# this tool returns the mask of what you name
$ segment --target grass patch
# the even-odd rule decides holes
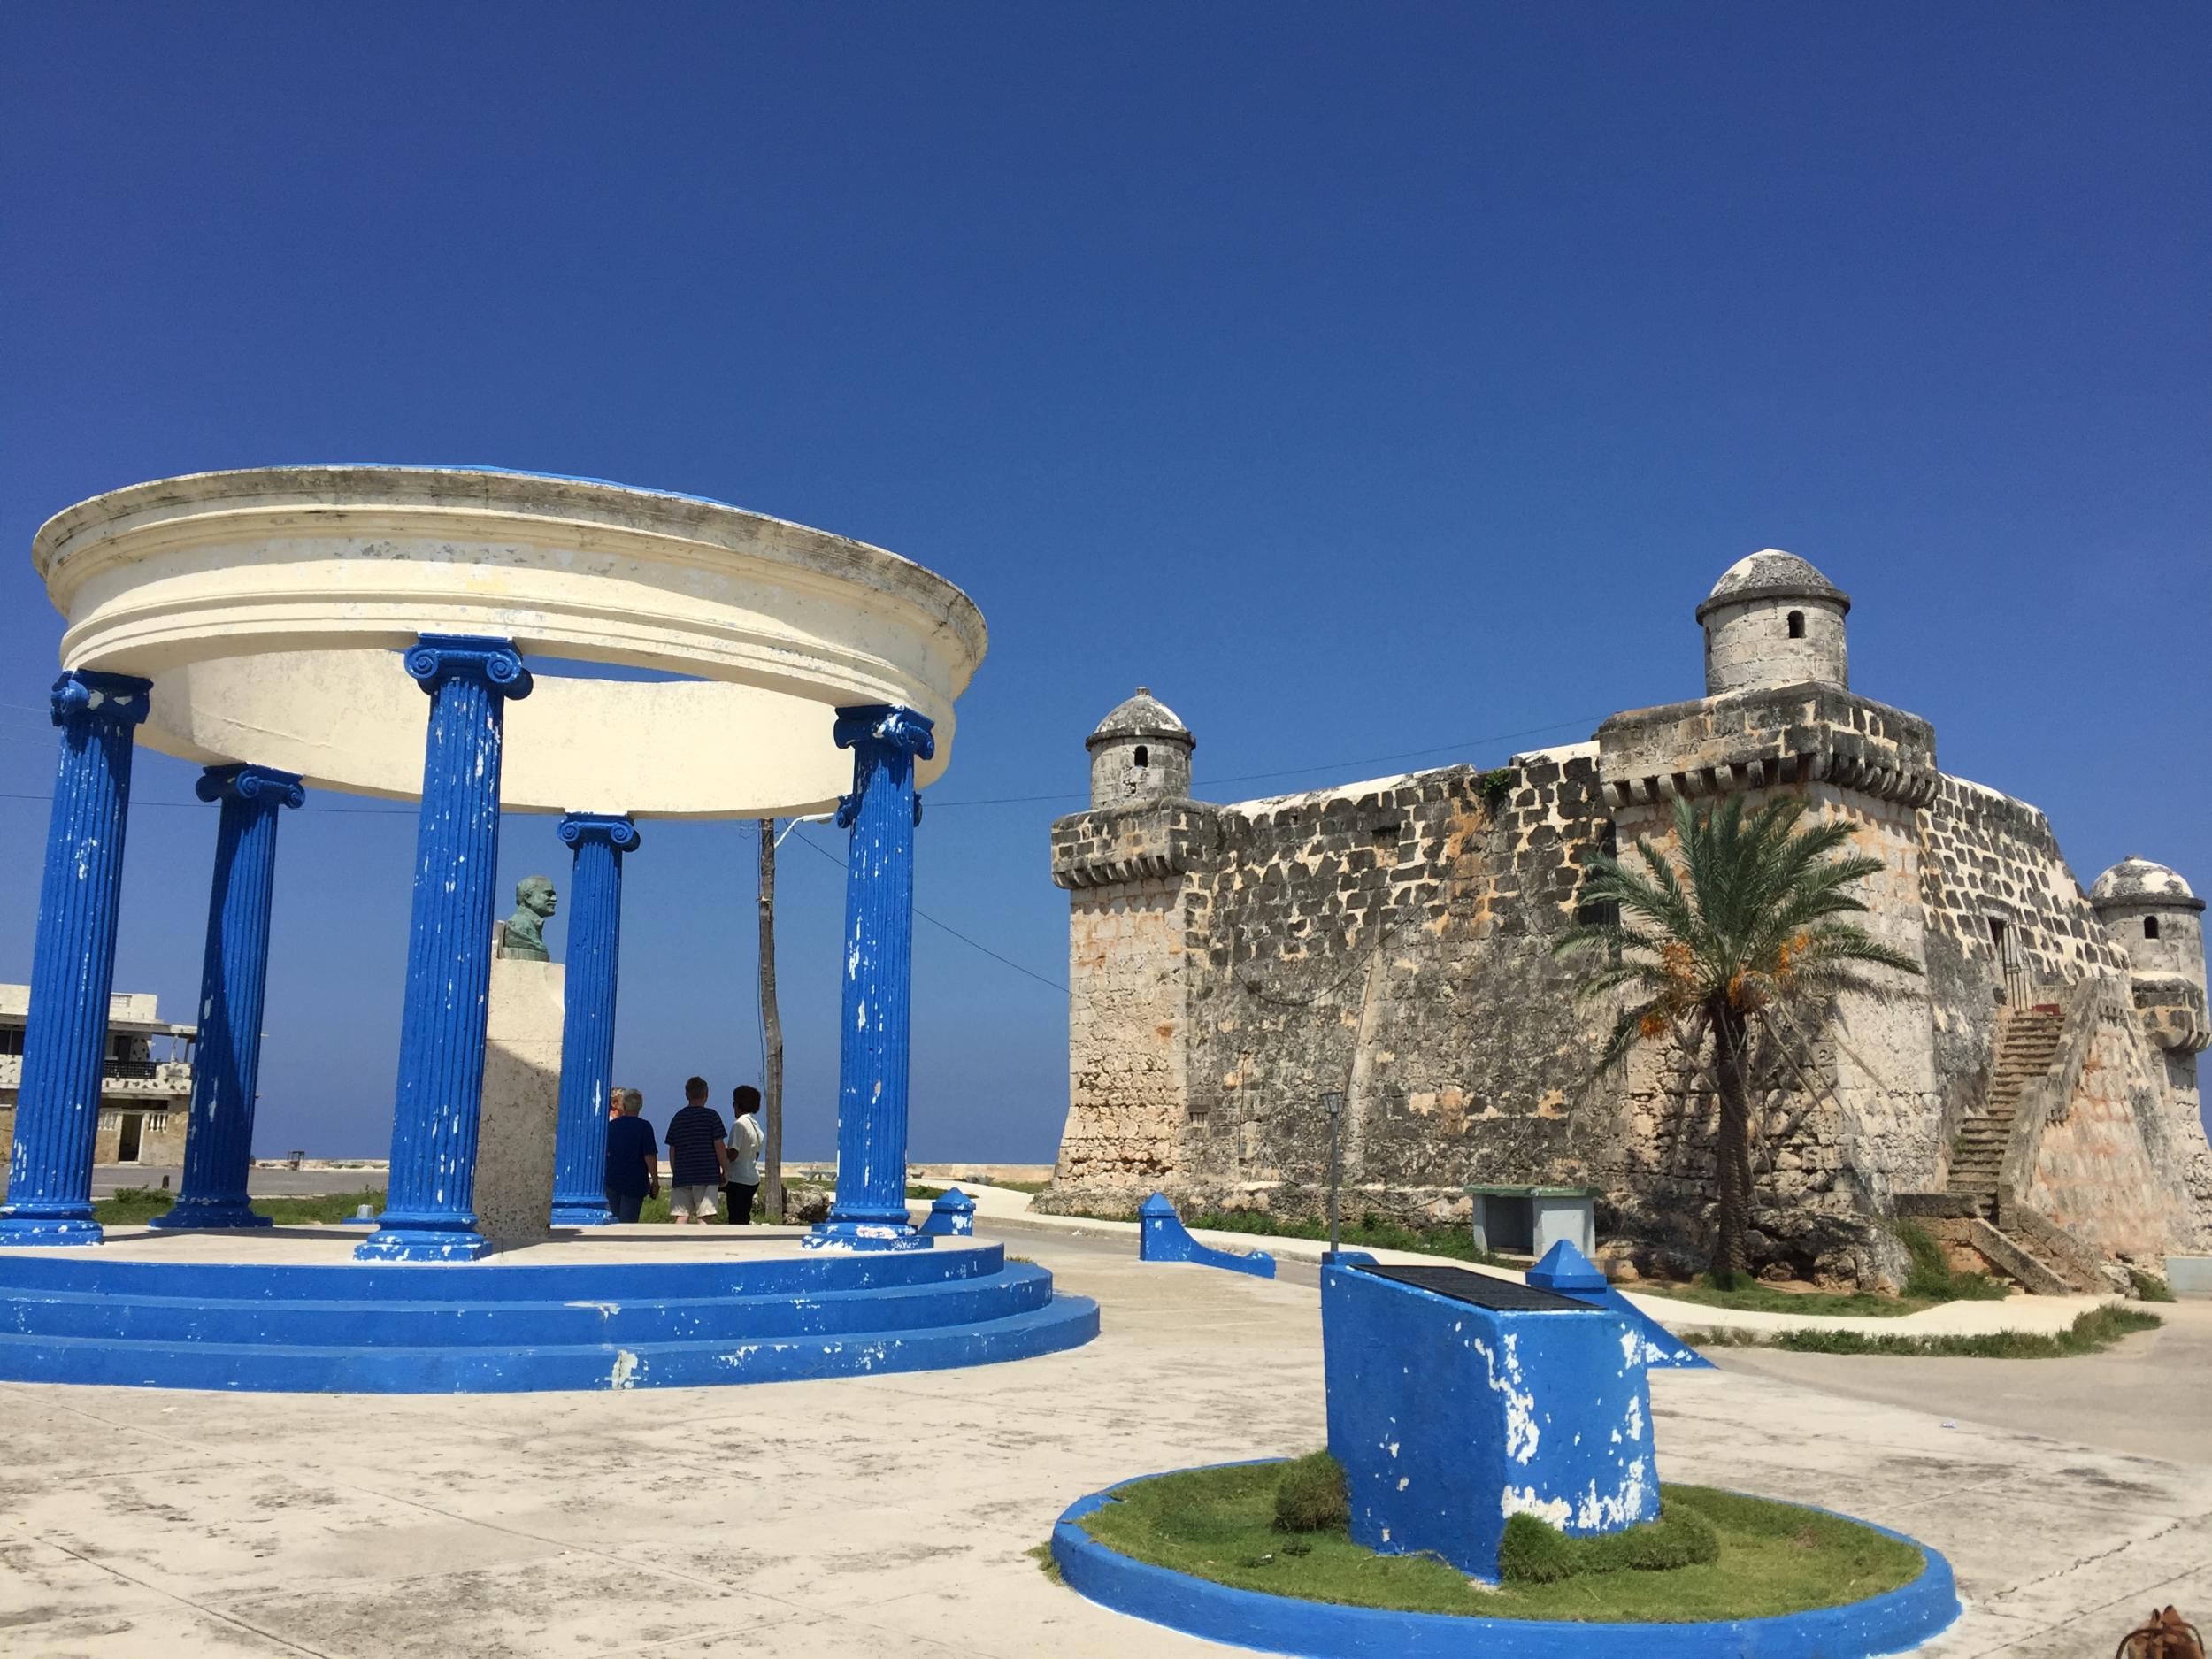
[[[2162,1325],[2159,1316],[2112,1302],[2080,1314],[2069,1327],[2056,1333],[2010,1332],[1970,1335],[1951,1334],[1911,1335],[1820,1329],[1770,1332],[1729,1328],[1678,1333],[1678,1339],[1692,1347],[1766,1347],[1797,1352],[1845,1355],[1883,1355],[1910,1357],[1972,1357],[2022,1359],[2082,1356],[2104,1351],[2127,1335]]]
[[[2126,1270],[2131,1285],[2139,1299],[2146,1302],[2169,1303],[2176,1302],[2176,1296],[2166,1279],[2156,1275],[2131,1267]]]
[[[1504,1257],[1474,1248],[1470,1227],[1445,1225],[1410,1227],[1394,1223],[1369,1211],[1357,1220],[1341,1219],[1338,1234],[1342,1246],[1423,1253],[1494,1265],[1508,1265]],[[1208,1212],[1187,1218],[1185,1225],[1193,1231],[1207,1230],[1325,1241],[1329,1235],[1326,1222],[1279,1217],[1256,1210],[1242,1210],[1225,1212]]]
[[[1903,1291],[1906,1297],[1934,1302],[1965,1300],[2001,1300],[2008,1294],[2008,1286],[1985,1273],[1954,1271],[1938,1243],[1922,1226],[1907,1220],[1893,1225],[1894,1233],[1908,1250],[1913,1263]]]
[[[943,1195],[948,1187],[916,1183],[908,1183],[904,1194],[909,1200],[932,1201]]]
[[[1035,1562],[1049,1581],[1056,1585],[1064,1584],[1064,1575],[1052,1553],[1051,1544],[1048,1541],[1032,1547],[1024,1553]]]
[[[362,1203],[369,1203],[373,1215],[384,1208],[385,1192],[381,1189],[365,1189],[349,1194],[296,1197],[255,1198],[250,1201],[250,1210],[279,1225],[329,1224],[349,1220]],[[172,1209],[176,1194],[173,1191],[142,1187],[121,1188],[110,1197],[94,1202],[94,1217],[105,1225],[142,1225]]]
[[[1740,1274],[1733,1286],[1722,1289],[1709,1276],[1689,1285],[1666,1286],[1639,1282],[1632,1287],[1638,1294],[1651,1294],[1700,1305],[1818,1317],[1897,1317],[1935,1305],[1931,1300],[1902,1298],[1877,1292],[1801,1292],[1780,1289]]]
[[[1494,1590],[1473,1587],[1464,1575],[1432,1555],[1380,1555],[1352,1542],[1342,1526],[1287,1536],[1276,1526],[1277,1495],[1289,1463],[1275,1463],[1187,1471],[1133,1483],[1079,1524],[1099,1542],[1141,1561],[1244,1589],[1319,1601],[1409,1611],[1525,1618],[1668,1623],[1768,1616],[1847,1603],[1909,1583],[1924,1567],[1921,1552],[1857,1524],[1801,1508],[1689,1486],[1664,1486],[1662,1526],[1634,1530],[1648,1534],[1673,1528],[1669,1557],[1702,1553],[1685,1541],[1709,1530],[1717,1544],[1709,1558],[1664,1567],[1580,1570],[1547,1582],[1509,1581]]]

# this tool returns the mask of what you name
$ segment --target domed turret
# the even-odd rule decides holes
[[[1695,612],[1705,631],[1707,695],[1814,681],[1848,688],[1845,619],[1850,599],[1807,560],[1772,548],[1745,557],[1724,573]]]
[[[2201,920],[2206,906],[2177,872],[2132,854],[2098,877],[2088,895],[2107,933],[2131,958],[2135,1002],[2154,1041],[2169,1049],[2200,1050],[2212,1035],[2206,1020],[2206,966]]]
[[[1130,806],[1157,800],[1188,797],[1194,737],[1170,709],[1141,686],[1135,695],[1112,710],[1086,740],[1091,757],[1091,807],[1094,810]]]

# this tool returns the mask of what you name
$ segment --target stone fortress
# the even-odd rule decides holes
[[[1329,1157],[1324,1092],[1341,1091],[1344,1210],[1424,1220],[1466,1215],[1470,1183],[1593,1188],[1609,1252],[1641,1268],[1701,1266],[1701,1232],[1711,1200],[1714,1103],[1700,1075],[1655,1044],[1603,1078],[1591,1065],[1614,1008],[1573,997],[1579,967],[1551,949],[1577,914],[1592,856],[1671,838],[1674,799],[1791,794],[1848,821],[1886,871],[1862,887],[1868,927],[1924,967],[1879,999],[1846,997],[1825,1029],[1764,1068],[1753,1250],[1763,1272],[1894,1286],[1906,1262],[1889,1221],[1912,1216],[1950,1247],[2040,1291],[2125,1285],[2120,1263],[2149,1266],[2212,1242],[2212,1156],[2200,1119],[2196,1058],[2208,1041],[2201,902],[2172,870],[2131,856],[2083,891],[2036,808],[1939,770],[1931,723],[1850,690],[1844,594],[1804,559],[1767,549],[1732,565],[1702,603],[1707,696],[1610,717],[1590,741],[1328,789],[1225,805],[1190,799],[1193,733],[1142,687],[1091,733],[1091,808],[1052,826],[1052,879],[1071,894],[1071,1101],[1048,1210],[1129,1211],[1156,1188],[1192,1210],[1246,1206],[1317,1214]]]

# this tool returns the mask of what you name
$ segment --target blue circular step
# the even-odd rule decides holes
[[[726,1244],[710,1259],[592,1260],[589,1247],[567,1247],[563,1259],[540,1265],[511,1260],[422,1266],[255,1258],[266,1233],[226,1242],[228,1260],[161,1259],[158,1249],[0,1250],[0,1379],[234,1390],[357,1393],[480,1392],[706,1386],[963,1366],[1021,1358],[1078,1346],[1097,1334],[1097,1308],[1089,1299],[1056,1294],[1043,1269],[1005,1262],[1002,1247],[982,1242],[895,1253],[730,1254]],[[288,1255],[319,1255],[296,1243]]]

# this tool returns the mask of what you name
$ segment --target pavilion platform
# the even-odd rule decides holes
[[[1054,1352],[1088,1342],[1099,1327],[1092,1301],[1056,1293],[1047,1271],[1005,1259],[1002,1246],[966,1238],[934,1238],[928,1248],[888,1251],[803,1248],[804,1229],[661,1225],[557,1231],[550,1240],[455,1263],[364,1263],[352,1256],[362,1228],[334,1225],[199,1233],[112,1227],[100,1245],[0,1248],[0,1380],[250,1391],[386,1394],[542,1391],[721,1385],[970,1366]]]

